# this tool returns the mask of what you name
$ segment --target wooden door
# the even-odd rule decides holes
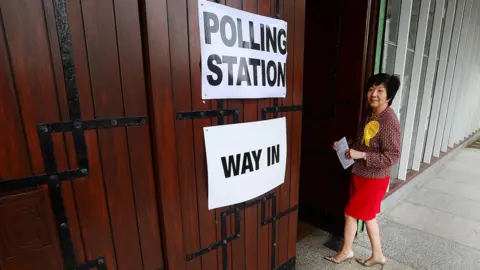
[[[150,126],[146,119],[148,113],[147,96],[142,45],[141,21],[138,0],[97,1],[93,0],[0,0],[0,123],[2,130],[0,137],[0,264],[1,270],[26,269],[91,269],[163,269],[164,265],[151,148]]]
[[[262,204],[254,200],[248,205],[241,204],[234,207],[209,211],[207,203],[207,176],[202,127],[220,124],[217,117],[207,118],[183,119],[182,113],[196,111],[199,117],[201,110],[237,109],[240,123],[261,120],[263,108],[275,105],[272,99],[248,100],[203,101],[201,94],[200,51],[197,0],[146,0],[144,5],[146,24],[145,33],[148,52],[152,115],[154,123],[155,151],[159,179],[159,196],[162,201],[162,211],[166,219],[164,223],[165,246],[168,269],[217,270],[225,269],[244,270],[257,270],[272,269],[284,265],[291,269],[295,255],[297,216],[295,209],[298,203],[301,127],[301,112],[285,112],[277,116],[287,116],[288,134],[288,161],[285,183],[271,193],[276,193],[276,206],[272,215],[271,209],[273,201],[269,199],[265,204],[265,218],[277,215],[278,222],[262,225]],[[279,106],[302,105],[303,44],[305,1],[285,0],[227,0],[220,3],[239,9],[271,17],[277,14],[288,23],[287,98],[278,101]],[[225,117],[225,123],[232,123],[233,119]],[[240,228],[240,236],[236,236],[236,227]],[[223,219],[222,213],[229,214]],[[282,218],[279,213],[286,213]],[[233,239],[225,238],[233,235]]]
[[[0,0],[0,87],[0,125],[6,129],[0,135],[0,186],[0,270],[39,268],[48,269],[199,269],[272,269],[279,266],[293,269],[295,256],[302,114],[298,111],[289,112],[293,105],[302,106],[303,44],[305,2],[290,0],[229,0],[223,4],[271,17],[277,14],[289,23],[287,74],[287,98],[280,100],[256,100],[202,101],[200,85],[200,51],[196,0]],[[207,176],[202,127],[221,124],[222,118],[183,120],[179,115],[184,112],[215,109],[236,109],[238,120],[244,122],[262,120],[262,110],[270,106],[281,107],[278,115],[268,113],[268,118],[287,116],[288,134],[288,157],[285,184],[268,194],[246,204],[210,211],[207,206]],[[225,117],[225,123],[232,123],[233,119]]]
[[[351,172],[343,169],[336,154],[332,149],[332,143],[342,138],[352,139],[357,136],[365,112],[364,99],[364,83],[372,73],[377,30],[378,0],[341,0],[327,1],[307,0],[306,29],[304,95],[305,99],[304,108],[302,165],[301,174],[302,183],[300,191],[301,205],[300,218],[338,235],[343,235],[344,209],[348,201]]]

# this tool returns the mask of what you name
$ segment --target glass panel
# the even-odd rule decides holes
[[[414,56],[414,52],[409,50],[407,52],[405,68],[403,82],[404,84],[401,97],[397,96],[396,98],[401,98],[400,101],[400,119],[402,134],[404,133],[405,119],[408,105],[408,101],[410,86],[412,73]]]
[[[424,55],[423,60],[421,74],[420,82],[417,101],[414,124],[413,129],[412,136],[412,140],[409,158],[408,169],[411,169],[413,165],[413,160],[415,148],[415,143],[418,132],[418,128],[420,117],[420,113],[421,109],[424,90],[425,83],[426,73],[428,62],[428,57]]]
[[[427,68],[428,64],[428,56],[424,56],[423,58],[421,74],[420,80],[419,91],[419,102],[421,102],[421,97],[423,97],[424,87],[425,87],[426,75]]]
[[[398,35],[399,23],[401,7],[402,0],[390,0],[388,2],[386,18],[386,23],[385,27],[386,31],[386,36],[385,41],[397,44]]]
[[[427,134],[427,130],[429,125],[430,116],[432,108],[432,101],[434,93],[433,89],[432,89],[430,97],[427,108],[428,113],[427,116],[427,124],[425,127],[425,134]],[[433,82],[435,83],[437,78],[439,62],[439,59],[437,59],[436,64],[436,69]],[[422,156],[422,160],[423,160],[423,156],[425,151],[427,139],[426,141],[426,137],[423,142],[424,146],[423,144]]]
[[[385,44],[384,48],[384,52],[382,68],[382,72],[385,73],[393,74],[394,70],[395,61],[396,55],[396,51],[397,47],[395,45],[391,44]]]
[[[444,30],[445,26],[445,19],[447,7],[450,1],[446,0],[442,16],[442,24],[440,37],[439,44],[442,45],[443,41]],[[437,57],[437,59],[439,59],[441,50],[441,46],[438,46]]]
[[[402,96],[396,98],[400,98],[400,121],[403,135],[404,131],[406,116],[411,80],[413,68],[413,64],[415,52],[415,48],[418,26],[420,12],[420,8],[422,0],[413,0],[412,5],[412,10],[411,14],[409,31],[408,36],[406,61],[405,66],[403,81],[404,86],[402,88]]]
[[[415,49],[416,38],[417,34],[420,11],[420,7],[422,0],[413,0],[412,5],[412,9],[410,21],[410,26],[408,38],[408,47],[406,48],[413,50]]]
[[[429,118],[431,110],[432,100],[430,97],[428,104],[429,112],[427,116],[427,125],[425,127],[425,131],[424,129],[425,135],[423,143],[423,147],[421,155],[421,159],[423,162],[423,159],[425,152],[427,140],[426,135],[427,137],[427,132],[429,124]]]
[[[432,35],[434,18],[435,8],[436,4],[436,0],[431,0],[428,23],[427,28],[426,38],[424,50],[424,55],[428,56],[429,54],[430,47]]]
[[[445,28],[445,23],[447,8],[448,10],[449,6],[455,4],[455,1],[452,1],[446,0],[443,12],[442,21],[442,27],[439,44],[437,55],[436,68],[433,84],[433,89],[432,89],[430,98],[428,114],[427,119],[427,123],[428,123],[425,128],[427,129],[430,124],[430,122],[429,122],[432,109],[432,103],[438,74],[439,60],[441,52],[443,48],[443,46],[448,46],[451,44],[449,43],[444,44],[443,40]],[[425,150],[427,140],[425,138],[424,145],[424,149],[422,154],[422,158]],[[450,34],[452,33],[447,33]]]
[[[432,100],[434,95],[434,91],[437,78],[438,72],[439,63],[439,59],[438,58],[436,62],[435,73],[433,82],[433,86],[431,90],[430,96],[430,100]],[[431,107],[429,107],[428,113],[427,117],[429,117],[431,112]]]

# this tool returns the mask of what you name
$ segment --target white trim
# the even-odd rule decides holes
[[[464,129],[465,123],[469,121],[466,117],[466,111],[469,105],[469,98],[471,92],[469,88],[466,88],[465,82],[466,74],[470,69],[470,65],[467,65],[465,70],[462,75],[461,86],[459,87],[465,87],[462,97],[462,102],[460,108],[460,112],[457,125],[455,132],[457,132],[456,140],[461,142],[465,136]],[[473,45],[471,40],[474,39],[472,32],[475,27],[474,22],[471,22],[471,27],[469,31],[470,38],[468,42],[467,53],[468,58],[470,58],[470,53],[473,49],[472,46]]]
[[[473,36],[473,42],[471,50],[470,61],[470,69],[468,75],[468,81],[469,85],[468,86],[471,92],[472,98],[473,99],[469,99],[470,103],[469,112],[467,119],[469,119],[468,128],[468,134],[471,135],[476,129],[474,122],[475,117],[475,113],[478,109],[480,94],[478,90],[478,84],[475,84],[475,80],[478,76],[478,61],[476,57],[478,53],[478,40],[479,28],[478,24],[479,20],[477,15],[477,22]],[[480,2],[477,8],[477,13],[479,12],[480,8]],[[474,39],[477,38],[477,40]],[[477,51],[474,50],[477,49]]]
[[[385,34],[384,38],[385,42],[384,41],[383,48],[381,70],[383,73],[386,71],[388,54],[388,44],[393,43],[388,40],[389,39],[390,31],[390,20],[385,19]],[[387,10],[384,12],[387,13]],[[396,47],[396,44],[393,45]]]
[[[460,79],[459,89],[463,89],[460,101],[457,105],[458,112],[455,116],[455,120],[453,129],[452,129],[455,135],[454,138],[454,142],[457,143],[461,141],[465,138],[468,131],[466,131],[466,126],[469,121],[467,117],[468,115],[468,107],[471,103],[472,99],[477,95],[471,96],[471,90],[466,83],[467,75],[471,70],[472,65],[467,62],[466,65],[466,69],[462,73]],[[475,20],[470,22],[469,33],[467,43],[466,59],[471,60],[471,58],[475,43],[475,36],[474,38],[476,22],[478,21],[478,5],[475,5],[476,9],[472,7],[472,12],[477,15]],[[476,0],[473,4],[477,4]]]
[[[445,81],[443,87],[443,94],[442,96],[437,127],[435,135],[433,152],[433,156],[438,157],[440,156],[440,150],[446,122],[446,117],[451,97],[450,97],[452,86],[454,72],[457,62],[459,66],[463,65],[462,58],[459,54],[459,40],[461,32],[463,19],[469,19],[471,11],[467,10],[464,14],[465,4],[465,0],[458,0],[457,5],[453,28],[447,69],[445,77]],[[469,4],[466,8],[470,8]]]
[[[396,54],[394,68],[394,73],[400,76],[402,82],[396,94],[395,98],[392,103],[391,107],[396,113],[399,120],[401,121],[400,108],[401,101],[402,97],[402,91],[403,85],[406,60],[408,45],[408,41],[410,25],[412,6],[412,0],[402,0],[400,17],[399,20],[399,28],[398,33]],[[398,163],[392,170],[391,178],[398,178]]]
[[[480,74],[480,50],[477,49],[477,51],[476,56],[474,61],[476,64],[476,66],[474,70],[474,76],[473,77],[477,80],[474,80],[473,85],[477,88],[476,92],[480,94],[480,77],[478,74]],[[477,109],[476,113],[477,121],[475,124],[475,131],[477,131],[480,127],[480,100],[476,101],[478,102],[476,107]],[[478,19],[477,22],[477,28],[478,26],[479,30],[477,33],[477,43],[475,47],[475,48],[479,48],[480,44],[480,19]],[[477,19],[480,14],[480,7],[477,15]],[[477,74],[478,75],[476,77],[475,74]]]
[[[411,15],[412,5],[412,0],[402,0],[400,17],[399,20],[399,26],[397,42],[396,56],[395,58],[394,73],[400,76],[400,79],[403,81],[405,66],[407,52],[408,42],[408,36],[409,32]],[[392,103],[392,107],[397,114],[400,120],[400,105],[402,94],[402,83]]]
[[[462,72],[465,68],[465,61],[463,61],[466,57],[468,28],[470,21],[475,17],[471,9],[473,4],[474,0],[468,0],[464,13],[464,19],[463,19],[459,46],[457,63],[455,67],[451,89],[451,98],[449,103],[448,108],[444,133],[442,143],[441,151],[445,152],[448,150],[449,142],[453,142],[452,135],[452,125],[454,113],[456,109],[456,101],[458,97],[462,91],[459,87],[460,79]],[[450,147],[454,147],[451,144]]]
[[[414,127],[416,107],[421,74],[424,55],[424,50],[427,31],[430,7],[431,0],[424,0],[421,4],[420,8],[416,42],[415,49],[412,72],[411,73],[411,79],[405,120],[401,150],[401,156],[399,164],[398,179],[402,180],[406,180],[408,166],[410,153],[410,149],[412,141],[412,135]]]
[[[430,48],[426,74],[419,120],[417,136],[415,142],[415,148],[412,169],[418,171],[420,166],[427,124],[427,116],[430,110],[429,102],[433,86],[433,82],[436,69],[437,55],[439,48],[440,34],[442,26],[443,13],[445,5],[445,0],[437,0],[436,3]]]
[[[456,0],[450,0],[448,4],[442,43],[440,57],[439,65],[437,73],[431,112],[429,119],[429,125],[427,134],[425,151],[423,159],[425,163],[430,163],[433,150],[433,145],[434,141],[440,106],[441,99],[443,91],[443,87],[445,76],[449,50],[454,18],[456,7]]]
[[[480,58],[479,60],[480,54],[480,50],[478,49],[480,45],[480,18],[478,17],[480,14],[480,2],[477,14],[477,42],[474,47],[476,49],[476,53],[472,59],[474,65],[473,68],[473,74],[471,75],[473,79],[472,84],[475,89],[473,89],[474,93],[477,93],[476,103],[474,107],[476,111],[474,109],[474,114],[471,119],[474,120],[476,115],[478,118],[478,116],[480,112],[480,88],[479,84],[480,70]],[[473,120],[472,122],[472,132],[475,132],[478,128],[479,127]]]

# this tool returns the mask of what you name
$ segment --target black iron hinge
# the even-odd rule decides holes
[[[267,114],[270,113],[274,113],[274,117],[277,118],[279,112],[289,112],[300,111],[302,110],[302,106],[300,105],[294,105],[292,106],[274,106],[262,108],[262,120],[266,120],[267,118]]]
[[[203,248],[198,251],[191,253],[186,256],[187,261],[190,261],[218,248],[222,247],[222,258],[223,270],[228,270],[228,255],[227,244],[232,241],[239,238],[241,235],[240,220],[240,216],[239,212],[256,205],[261,204],[261,225],[264,226],[271,224],[271,246],[272,250],[271,263],[273,270],[277,269],[275,251],[277,245],[276,240],[276,221],[299,209],[297,205],[276,215],[276,193],[271,193],[255,200],[235,205],[226,210],[221,213],[221,240],[205,248]],[[235,232],[233,235],[227,236],[226,230],[227,222],[227,217],[233,214],[235,215]],[[271,207],[272,217],[267,219],[266,216],[266,202],[270,200],[272,201]],[[292,262],[286,262],[284,265],[289,266]],[[277,268],[280,269],[294,269],[292,268]],[[293,265],[295,264],[294,260]]]
[[[99,270],[107,270],[107,266],[104,258],[102,257],[100,257],[95,260],[87,261],[86,263],[79,265],[74,268],[71,269],[73,270],[88,270],[96,267]]]
[[[296,257],[292,257],[286,262],[284,264],[277,267],[276,270],[295,270],[296,262]]]

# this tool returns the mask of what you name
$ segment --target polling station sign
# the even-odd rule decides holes
[[[271,120],[209,127],[204,127],[204,132],[208,173],[208,202],[209,210],[244,202],[255,198],[275,188],[284,182],[285,175],[287,154],[286,119],[284,117]]]
[[[204,0],[199,0],[198,5],[201,49],[202,99],[244,99],[267,98],[286,98],[287,23],[284,21],[250,13],[219,4]]]

